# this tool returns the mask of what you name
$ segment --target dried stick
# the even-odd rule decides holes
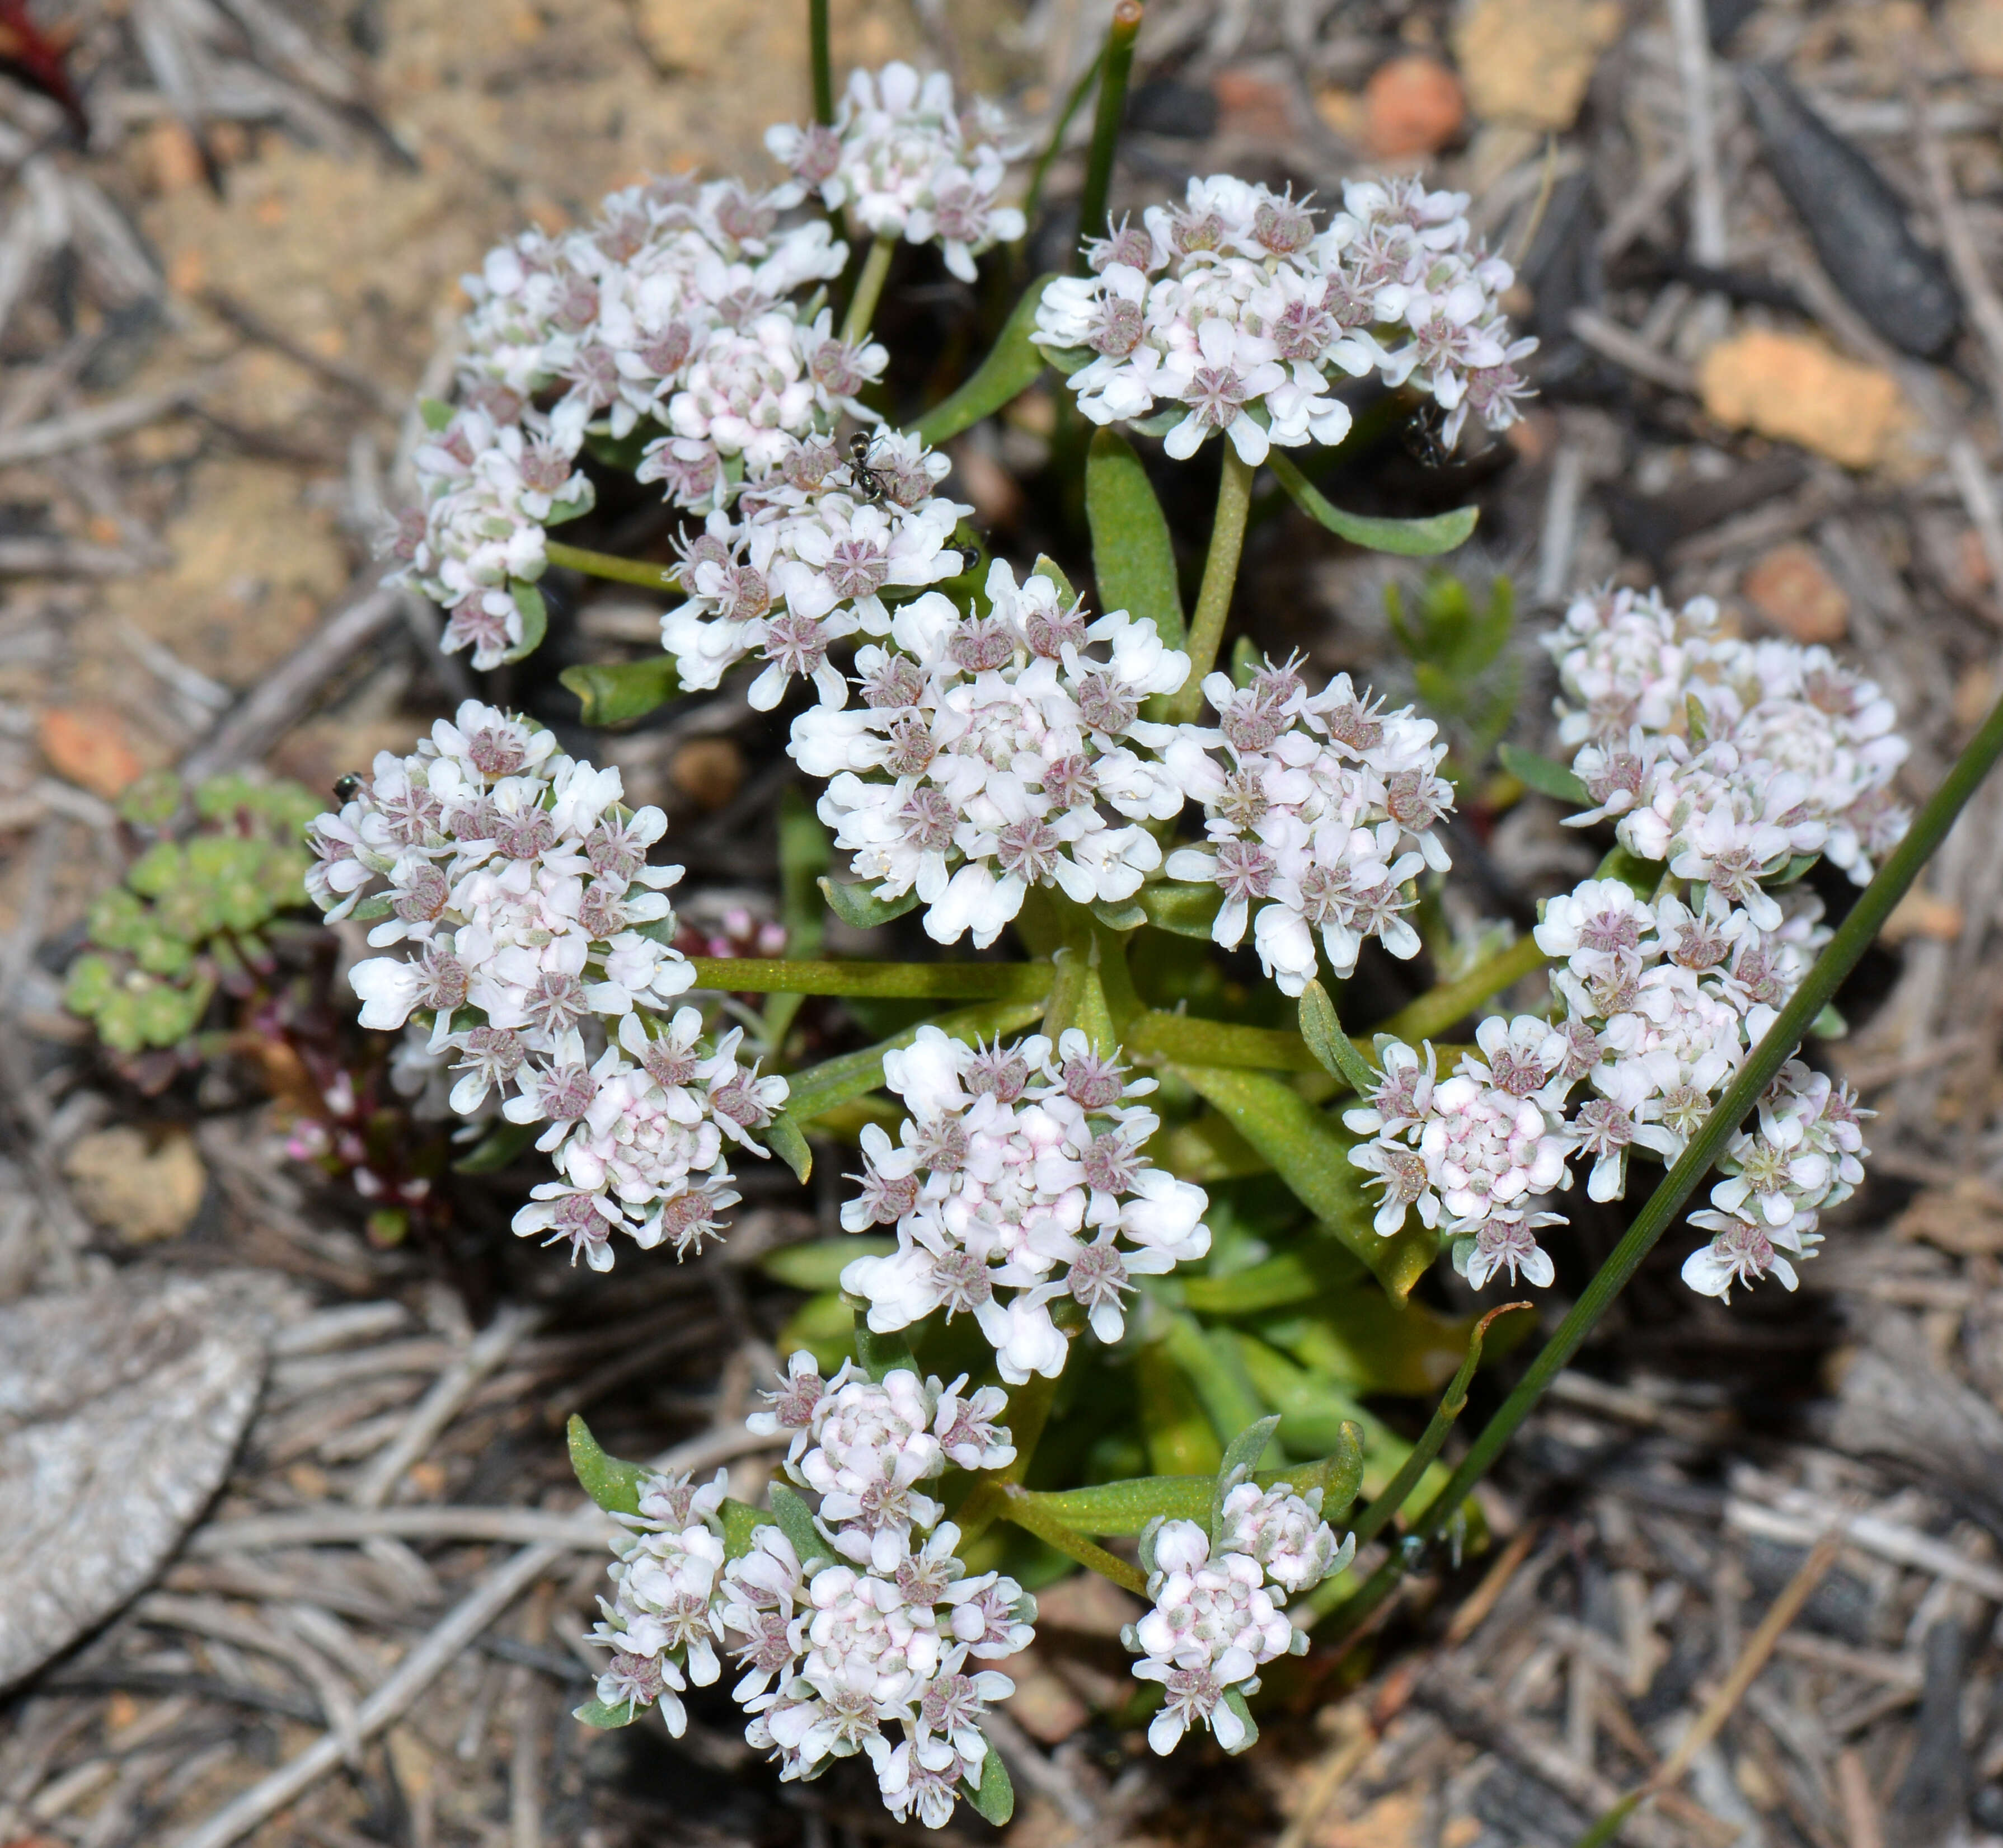
[[[164,390],[131,396],[0,434],[0,467],[44,459],[134,431],[190,407],[211,382],[204,375]]]
[[[195,781],[230,766],[255,760],[306,706],[336,669],[398,617],[400,592],[397,587],[375,585],[338,611],[285,661],[271,673],[184,759],[180,767],[184,776]]]
[[[1572,309],[1568,320],[1571,332],[1588,347],[1627,370],[1666,389],[1687,396],[1695,396],[1697,382],[1691,369],[1649,347],[1631,331],[1589,309],[1579,308]]]
[[[480,1382],[496,1369],[540,1319],[535,1312],[512,1305],[502,1307],[491,1325],[443,1370],[396,1436],[361,1477],[351,1498],[358,1507],[381,1508],[407,1470],[418,1462],[463,1406]]]
[[[547,1542],[525,1548],[490,1574],[408,1654],[378,1689],[365,1700],[355,1715],[355,1736],[365,1742],[400,1717],[431,1683],[523,1590],[561,1560],[565,1549]],[[182,1836],[174,1848],[229,1848],[337,1766],[342,1760],[342,1743],[330,1732]]]
[[[1696,262],[1714,268],[1723,265],[1728,253],[1725,198],[1718,159],[1712,93],[1712,70],[1704,0],[1669,0],[1669,9],[1676,46],[1684,114],[1685,138],[1690,163],[1690,254]]]

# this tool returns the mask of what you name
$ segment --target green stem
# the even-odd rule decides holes
[[[1886,859],[1693,1139],[1517,1385],[1487,1423],[1441,1492],[1411,1523],[1410,1538],[1421,1540],[1441,1530],[1483,1476],[1681,1210],[1734,1134],[1877,934],[2003,750],[2003,702],[1998,703]],[[1407,1542],[1339,1612],[1343,1634],[1351,1634],[1390,1595],[1419,1550]]]
[[[699,957],[691,959],[697,987],[735,993],[777,993],[895,997],[965,997],[997,1001],[1040,1001],[1051,988],[1050,966],[1036,963],[897,963]]]
[[[547,563],[592,576],[642,585],[654,589],[673,590],[676,586],[669,568],[582,548],[546,539],[544,547]]]
[[[855,286],[839,336],[841,341],[850,345],[860,344],[866,337],[894,256],[897,239],[888,235],[879,235],[872,242]]]
[[[1550,960],[1528,934],[1456,980],[1431,989],[1370,1030],[1374,1034],[1386,1034],[1410,1043],[1434,1037],[1499,991],[1547,965]]]
[[[1102,70],[1093,131],[1079,208],[1079,247],[1072,253],[1072,273],[1083,274],[1086,264],[1082,240],[1103,236],[1107,226],[1107,204],[1136,40],[1145,11],[1140,0],[1117,0],[1101,60]]]
[[[1070,124],[1089,93],[1098,81],[1104,65],[1103,48],[1099,54],[1090,62],[1074,85],[1054,121],[1049,138],[1032,173],[1031,180],[1022,205],[1026,225],[1025,238],[1033,229],[1049,172],[1062,149],[1063,141]]]
[[[1201,682],[1215,665],[1219,651],[1242,552],[1254,469],[1242,459],[1227,436],[1222,442],[1222,464],[1212,535],[1197,604],[1192,616],[1185,646],[1191,663],[1188,680],[1167,705],[1169,722],[1188,723],[1194,721],[1204,704]]]
[[[834,120],[834,96],[830,46],[829,0],[809,0],[810,57],[815,118],[820,124],[830,126]]]
[[[1355,1539],[1358,1548],[1368,1544],[1399,1511],[1444,1444],[1450,1430],[1466,1405],[1468,1389],[1478,1366],[1487,1331],[1494,1321],[1505,1314],[1535,1308],[1531,1302],[1504,1304],[1485,1315],[1471,1332],[1467,1354],[1438,1405],[1435,1414],[1403,1464],[1355,1524]]]
[[[1000,1516],[1138,1596],[1146,1596],[1147,1579],[1137,1567],[1099,1546],[1057,1520],[1020,1487],[1010,1484],[1001,1491]]]
[[[1184,1064],[1272,1071],[1307,1071],[1321,1069],[1300,1036],[1285,1030],[1248,1027],[1159,1011],[1146,1011],[1136,1015],[1125,1026],[1122,1042],[1131,1055],[1155,1055]]]

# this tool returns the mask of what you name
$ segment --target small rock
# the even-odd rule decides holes
[[[1090,1716],[1084,1703],[1052,1670],[1034,1656],[1026,1653],[1013,1658],[1009,1674],[1016,1687],[1008,1704],[1008,1716],[1030,1736],[1047,1745],[1059,1745],[1083,1726]]]
[[[1296,134],[1295,93],[1292,87],[1254,70],[1234,69],[1218,72],[1211,86],[1221,113],[1221,127],[1225,132],[1261,141],[1290,142]]]
[[[1698,387],[1705,411],[1723,424],[1802,445],[1854,469],[1865,469],[1887,457],[1907,417],[1898,384],[1889,374],[1840,358],[1814,338],[1755,328],[1717,343],[1705,353],[1698,366]]]
[[[669,777],[675,786],[703,809],[713,812],[722,808],[733,798],[743,783],[746,770],[742,753],[735,742],[727,738],[694,739],[676,749],[669,765]]]
[[[1371,150],[1382,159],[1397,159],[1435,152],[1455,139],[1464,124],[1465,105],[1462,86],[1453,72],[1435,58],[1419,53],[1395,57],[1376,69],[1364,92],[1365,135]]]
[[[222,1481],[260,1392],[270,1326],[301,1312],[296,1294],[263,1273],[221,1273],[198,1280],[138,1266],[89,1291],[33,1297],[0,1312],[0,1689],[12,1685],[96,1626],[149,1581]]]
[[[43,754],[58,776],[107,799],[114,799],[142,774],[145,767],[128,740],[124,721],[114,709],[99,704],[69,707],[48,707],[41,714],[37,736]]]
[[[1832,644],[1840,641],[1847,632],[1848,598],[1825,568],[1813,548],[1802,542],[1792,542],[1774,547],[1755,563],[1742,579],[1741,591],[1760,615],[1797,641],[1805,644]]]
[[[176,193],[204,183],[205,173],[201,151],[190,129],[178,119],[164,118],[152,124],[145,140],[154,188],[163,194]]]
[[[1953,0],[1945,12],[1945,23],[1949,37],[1968,69],[1977,75],[1991,78],[2003,77],[2003,0]]]
[[[138,1127],[124,1124],[87,1134],[72,1144],[65,1158],[65,1172],[86,1215],[130,1245],[175,1238],[187,1228],[199,1210],[207,1185],[206,1171],[191,1135],[177,1128],[151,1138]]]
[[[1923,1240],[1958,1255],[1970,1256],[1988,1253],[2003,1253],[2003,1195],[1974,1176],[1963,1176],[1947,1186],[1927,1189],[1918,1194],[1893,1223],[1894,1235],[1904,1240]]]
[[[1480,118],[1553,131],[1569,128],[1578,115],[1599,53],[1619,36],[1623,14],[1617,0],[1543,0],[1531,6],[1516,0],[1479,0],[1464,16],[1456,35],[1456,54],[1473,112]]]

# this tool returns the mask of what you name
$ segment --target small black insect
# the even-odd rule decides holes
[[[1400,440],[1407,453],[1424,467],[1432,470],[1444,467],[1452,459],[1452,452],[1442,440],[1447,414],[1435,401],[1429,400],[1421,405],[1400,430]]]
[[[333,786],[333,792],[337,801],[344,803],[355,798],[362,788],[362,779],[358,774],[348,773],[338,777]]]
[[[893,504],[898,480],[896,467],[876,465],[871,461],[876,438],[869,432],[858,431],[851,438],[848,469],[852,487],[865,504],[882,507]]]
[[[961,562],[961,576],[969,575],[977,568],[982,555],[980,547],[971,544],[949,545],[942,549],[956,551]]]

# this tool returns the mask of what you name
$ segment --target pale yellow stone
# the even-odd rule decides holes
[[[1477,117],[1549,131],[1570,128],[1578,114],[1599,54],[1619,36],[1622,15],[1617,0],[1477,0],[1463,13],[1454,34],[1458,65],[1473,112]]]
[[[1723,424],[1805,446],[1851,468],[1868,469],[1890,454],[1909,418],[1900,387],[1889,374],[1841,358],[1813,338],[1754,328],[1716,344],[1704,354],[1697,369],[1700,394],[1705,411]]]
[[[64,1158],[65,1172],[82,1209],[90,1218],[129,1245],[172,1238],[185,1229],[199,1209],[206,1186],[206,1172],[192,1139],[184,1130],[171,1129],[155,1140],[137,1126],[122,1125],[86,1134],[72,1144]]]

